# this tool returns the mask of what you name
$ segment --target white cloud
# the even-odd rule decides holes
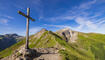
[[[76,8],[83,9],[89,9],[91,6],[92,5],[96,3],[96,0],[92,0],[94,1],[90,1],[82,4],[78,7]]]
[[[83,16],[87,16],[91,14],[90,13],[85,11],[85,10],[90,9],[93,5],[94,4],[98,1],[95,0],[91,0],[93,1],[85,2],[83,3],[78,6],[74,6],[72,9],[65,11],[65,13],[59,16],[48,18],[44,18],[47,20],[55,21],[60,20],[71,20],[75,19],[75,17],[81,16],[85,17]]]
[[[79,24],[83,24],[83,26],[86,22],[85,23],[86,19],[82,17],[78,17],[74,20]]]
[[[9,19],[14,19],[14,17],[6,15],[3,17],[7,17]]]
[[[94,11],[94,13],[89,11],[95,6],[93,5],[101,4],[99,3],[103,1],[94,0],[90,0],[92,1],[85,2],[81,4],[78,6],[73,7],[71,10],[67,10],[64,14],[54,17],[49,18],[45,18],[51,21],[51,19],[53,23],[53,21],[56,22],[54,21],[58,22],[57,21],[59,22],[63,20],[63,21],[70,20],[74,20],[78,25],[79,23],[78,27],[71,27],[67,25],[48,25],[50,26],[54,26],[59,28],[66,27],[70,27],[70,28],[78,31],[91,32],[98,32],[102,30],[103,30],[103,28],[105,25],[105,17],[102,17],[103,13],[105,12],[104,9],[100,9],[99,11],[101,12]],[[101,16],[101,18],[97,18],[100,16]],[[102,8],[101,6],[100,8]]]
[[[8,19],[0,19],[0,23],[3,24],[8,25]]]
[[[52,27],[63,28],[70,28],[70,26],[68,25],[46,25]]]
[[[4,14],[2,15],[0,15],[1,18],[13,19],[14,19],[14,17]]]
[[[46,26],[51,29],[48,29],[52,31],[58,31],[56,30],[67,28],[75,30],[75,27],[71,27],[70,25],[49,25],[45,24],[45,26]]]
[[[77,28],[81,29],[79,28],[83,29],[84,27],[88,27],[90,29],[96,29],[97,27],[98,26],[91,21],[86,18],[78,17],[74,20],[79,24],[81,25]]]
[[[87,28],[88,27],[91,29],[97,29],[97,25],[90,21],[87,21],[86,26],[87,24]]]
[[[9,21],[14,19],[14,17],[6,15],[0,15],[0,24],[4,25],[8,25],[8,22],[11,22]]]

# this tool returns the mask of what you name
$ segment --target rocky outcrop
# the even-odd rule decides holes
[[[62,59],[59,53],[58,54],[58,49],[56,48],[40,48],[28,49],[24,49],[24,47],[21,47],[21,49],[16,50],[12,55],[2,59],[0,60],[62,60]]]
[[[72,30],[68,28],[63,28],[65,29],[62,29],[56,32],[56,33],[62,37],[66,42],[75,42],[78,37],[78,32],[74,31],[72,31]]]

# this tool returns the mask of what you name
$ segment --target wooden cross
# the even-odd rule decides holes
[[[27,8],[27,15],[20,11],[18,11],[19,14],[27,18],[26,31],[26,41],[25,48],[28,49],[29,49],[29,20],[36,21],[31,17],[30,16],[30,8]]]

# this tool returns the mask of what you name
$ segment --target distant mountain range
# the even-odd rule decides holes
[[[85,33],[74,31],[70,29],[66,28],[59,30],[55,32],[49,31],[45,29],[43,29],[35,34],[31,35],[29,41],[29,47],[33,49],[37,49],[37,48],[41,50],[41,48],[52,48],[56,48],[59,54],[62,54],[59,56],[62,56],[62,60],[105,60],[105,36],[104,34],[94,33]],[[18,50],[19,52],[25,44],[25,37],[21,42],[20,40],[17,44],[16,41],[17,41],[15,35],[12,40],[10,37],[10,40],[8,41],[13,40],[14,43],[14,40],[16,44],[15,44],[8,48],[0,52],[0,56],[1,60],[2,60],[2,58],[7,57],[6,60],[12,60],[10,56],[11,56],[13,55],[15,58],[19,58],[20,57],[22,58],[21,59],[23,59],[23,55],[22,57],[21,56],[23,54],[19,55],[19,54]],[[4,45],[10,43],[10,42],[3,42],[2,44],[4,43]],[[46,60],[46,57],[43,57],[44,60]],[[33,58],[33,60],[37,59],[35,58]],[[47,50],[43,50],[43,52],[45,51]],[[14,55],[14,51],[15,53],[15,57]],[[0,45],[0,46],[4,47],[1,45]],[[3,40],[6,41],[8,40]],[[49,59],[52,60],[54,59]],[[49,50],[51,49],[47,49]],[[52,52],[51,50],[50,52]],[[8,56],[10,57],[8,57],[6,56]],[[49,55],[50,57],[50,54]]]
[[[16,34],[6,34],[4,35],[0,35],[0,51],[11,46],[12,45],[20,41],[22,39],[20,38],[24,38],[23,37]]]

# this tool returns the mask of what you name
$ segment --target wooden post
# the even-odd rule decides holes
[[[29,17],[27,17],[27,21],[26,28],[26,43],[25,48],[28,49],[29,49]],[[27,8],[27,16],[29,16],[30,12],[30,8]]]

